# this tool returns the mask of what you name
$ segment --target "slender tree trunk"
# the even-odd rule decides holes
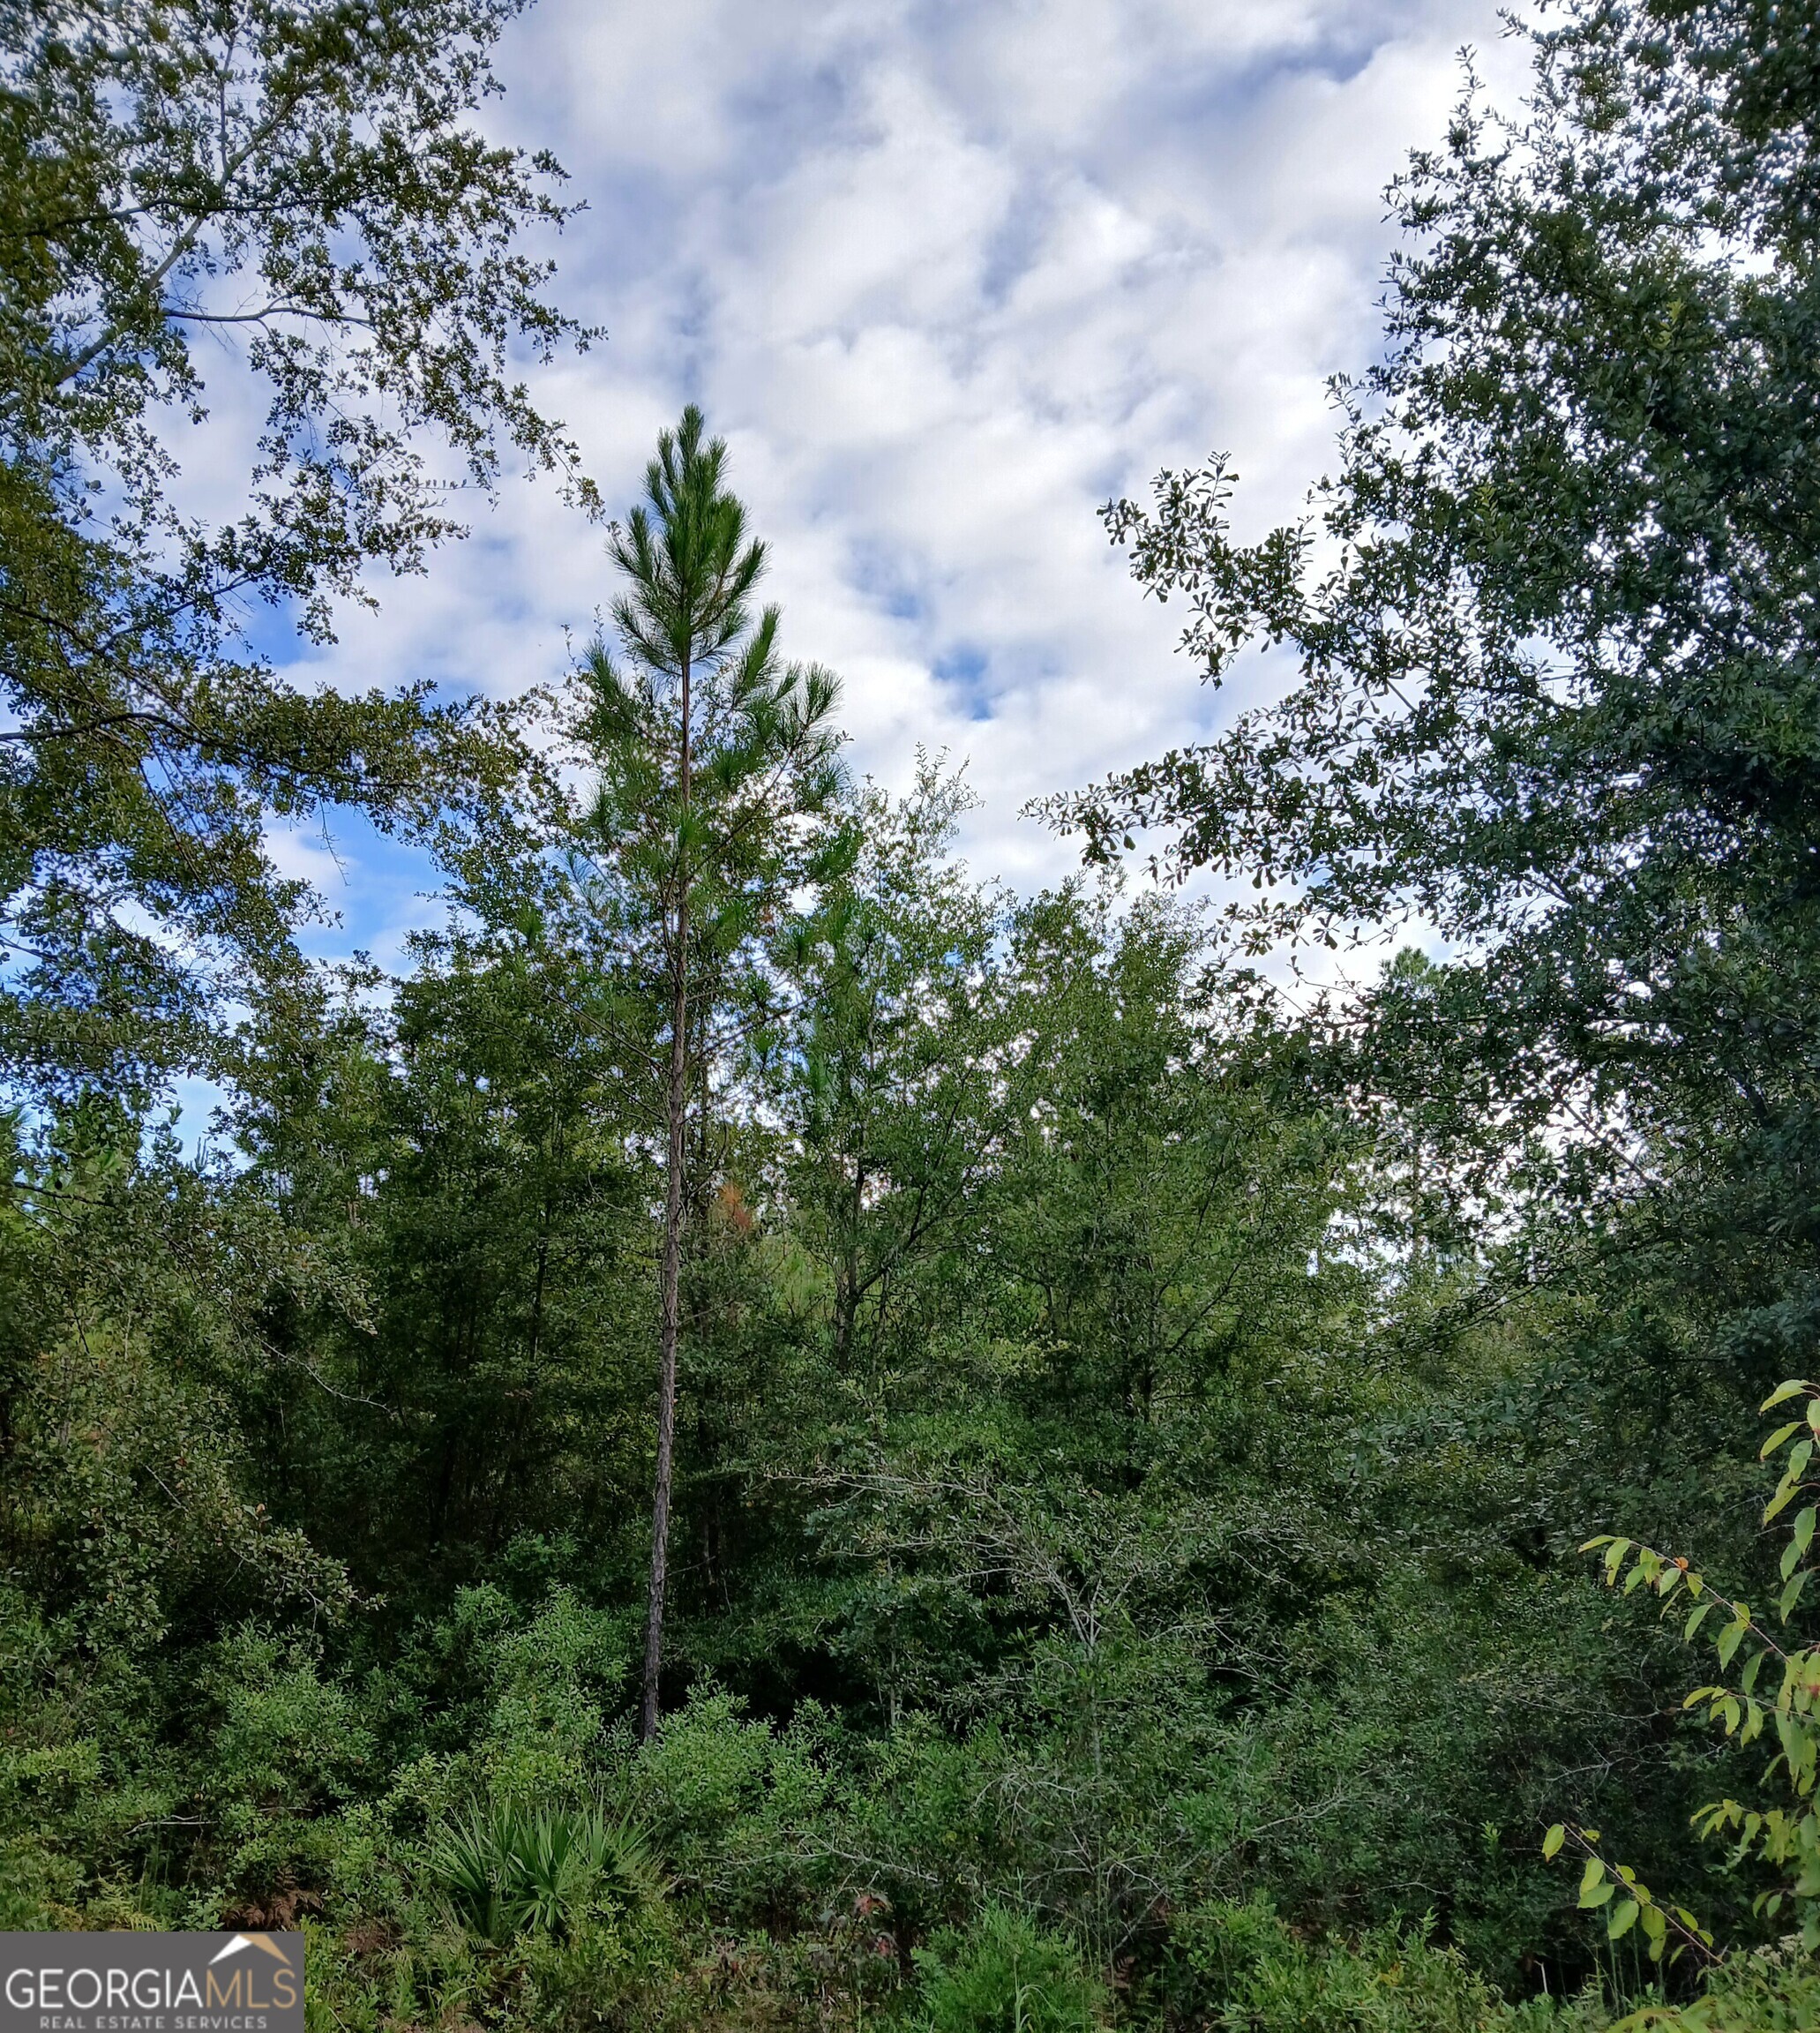
[[[643,1741],[651,1742],[657,1734],[669,1529],[673,1474],[679,1312],[680,1253],[684,1219],[687,1084],[687,956],[689,889],[685,847],[679,838],[676,876],[677,896],[670,958],[670,1044],[667,1093],[667,1157],[664,1226],[660,1278],[660,1383],[651,1561],[643,1675],[640,1731]],[[690,798],[690,665],[685,660],[681,683],[680,814],[686,821]]]
[[[849,1204],[845,1245],[836,1277],[835,1313],[835,1360],[837,1374],[845,1377],[850,1365],[857,1329],[857,1315],[859,1300],[859,1264],[858,1232],[863,1215],[866,1177],[864,1158],[856,1158],[853,1183]]]

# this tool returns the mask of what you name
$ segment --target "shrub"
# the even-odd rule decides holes
[[[646,1909],[659,1902],[666,1887],[648,1840],[639,1827],[597,1807],[575,1809],[501,1802],[476,1807],[444,1824],[431,1838],[427,1857],[428,1875],[466,1926],[487,1940],[499,1944],[528,1928],[557,1936],[570,1933],[582,1912],[594,1904],[626,1911]]]
[[[1474,2033],[1495,2022],[1502,2007],[1495,1992],[1456,1950],[1433,1945],[1427,1922],[1413,1929],[1392,1924],[1367,1932],[1355,1945],[1300,1939],[1262,1901],[1206,1907],[1177,1924],[1207,2016],[1231,2033]]]
[[[1077,2033],[1106,2023],[1104,1989],[1087,1971],[1074,1944],[1064,1937],[1046,1932],[1023,1914],[992,1905],[971,1931],[945,1930],[916,1955],[922,1978],[921,2026],[928,2033]]]
[[[1789,1946],[1785,1950],[1731,1956],[1710,1971],[1702,1997],[1682,2007],[1648,2004],[1621,2022],[1613,2033],[1804,2033],[1820,2024],[1820,1972],[1810,1956]]]
[[[739,1925],[792,1912],[805,1917],[816,1909],[827,1827],[839,1804],[827,1716],[814,1702],[803,1702],[787,1728],[747,1717],[738,1699],[713,1686],[697,1686],[682,1708],[666,1718],[660,1737],[636,1751],[629,1774],[629,1795],[641,1822],[654,1829],[679,1880],[711,1899],[724,1917]]]

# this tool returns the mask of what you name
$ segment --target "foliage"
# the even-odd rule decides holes
[[[1394,195],[1408,237],[1391,272],[1384,361],[1340,393],[1345,414],[1338,476],[1313,497],[1307,520],[1245,545],[1229,533],[1227,467],[1161,476],[1152,508],[1116,503],[1106,519],[1149,593],[1188,605],[1184,649],[1217,681],[1247,642],[1292,646],[1301,674],[1278,702],[1241,714],[1217,738],[1045,808],[1105,860],[1151,825],[1170,832],[1157,865],[1242,876],[1230,922],[1254,944],[1284,934],[1337,947],[1412,917],[1449,941],[1455,956],[1412,1014],[1407,983],[1392,979],[1357,1013],[1375,1027],[1427,1032],[1412,1085],[1426,1103],[1464,1102],[1469,1143],[1498,1121],[1504,1164],[1523,1152],[1559,1219],[1595,1195],[1690,1293],[1717,1298],[1715,1328],[1759,1387],[1794,1367],[1812,1326],[1811,1212],[1816,924],[1809,868],[1816,716],[1811,640],[1816,240],[1809,188],[1815,79],[1781,39],[1773,6],[1621,0],[1573,9],[1534,39],[1535,86],[1524,118],[1499,118],[1471,86],[1440,150],[1417,153]],[[1366,1053],[1367,1084],[1398,1077]]]
[[[1820,1812],[1813,1804],[1820,1735],[1820,1647],[1772,1635],[1745,1602],[1725,1596],[1681,1555],[1671,1557],[1627,1538],[1601,1534],[1583,1549],[1600,1550],[1607,1584],[1629,1594],[1644,1588],[1677,1613],[1690,1603],[1681,1633],[1691,1643],[1708,1624],[1718,1667],[1726,1674],[1743,1649],[1751,1648],[1735,1677],[1696,1688],[1685,1698],[1685,1708],[1706,1707],[1706,1721],[1744,1746],[1759,1741],[1770,1727],[1779,1747],[1763,1777],[1786,1796],[1787,1804],[1755,1809],[1727,1797],[1702,1805],[1694,1819],[1703,1837],[1734,1836],[1731,1868],[1752,1862],[1770,1869],[1779,1882],[1757,1896],[1755,1908],[1774,1921],[1786,1906],[1801,1919],[1800,1945],[1809,1952],[1820,1949]],[[1599,1851],[1597,1830],[1575,1830],[1571,1839],[1586,1857],[1579,1897],[1582,1908],[1609,1907],[1608,1934],[1614,1941],[1640,1922],[1652,1959],[1660,1962],[1672,1933],[1680,1937],[1674,1952],[1711,1950],[1712,1939],[1685,1909],[1662,1906],[1628,1865],[1611,1870]],[[1804,1396],[1803,1417],[1780,1425],[1763,1444],[1766,1461],[1794,1440],[1763,1518],[1767,1525],[1817,1486],[1806,1477],[1820,1433],[1820,1390],[1796,1379],[1781,1384],[1764,1402],[1764,1411]],[[1776,1602],[1778,1623],[1786,1627],[1796,1612],[1813,1570],[1809,1561],[1818,1510],[1806,1503],[1794,1514],[1780,1566],[1782,1587]],[[1545,1839],[1545,1854],[1558,1854],[1568,1831],[1558,1824]]]
[[[1809,1572],[1820,1388],[1771,1444],[1788,1556],[1759,1529],[1754,1407],[1812,1338],[1811,730],[1811,74],[1765,8],[1599,0],[1550,18],[1527,120],[1506,128],[1471,96],[1443,150],[1412,168],[1384,365],[1352,391],[1339,476],[1312,530],[1236,545],[1217,470],[1111,514],[1150,589],[1192,603],[1189,646],[1216,676],[1254,635],[1300,651],[1300,680],[1204,746],[1054,807],[1109,864],[1145,820],[1178,826],[1176,859],[1256,878],[1235,910],[1122,884],[1109,866],[1030,896],[978,881],[956,856],[965,773],[925,754],[905,796],[845,776],[828,673],[787,662],[722,445],[686,411],[609,544],[621,593],[565,694],[528,687],[510,721],[422,697],[295,700],[236,634],[227,581],[317,630],[368,562],[410,567],[445,534],[435,440],[476,479],[569,454],[508,379],[507,349],[565,339],[521,234],[564,221],[541,165],[473,136],[504,9],[441,0],[192,11],[147,4],[10,19],[0,139],[11,164],[0,253],[8,345],[4,585],[18,721],[0,811],[18,949],[0,1230],[0,1917],[9,1924],[307,1927],[314,2029],[1143,2026],[1172,2033],[1599,2033],[1618,2022],[1765,2029],[1813,2020],[1814,1817]],[[380,966],[305,967],[261,829],[336,799],[419,830],[448,876],[449,917]],[[205,528],[147,448],[198,386],[183,333],[243,311],[271,427],[243,519]],[[1406,908],[1443,937],[1352,993],[1288,994],[1258,953],[1277,934],[1376,936]],[[185,1149],[150,1097],[191,1063],[222,1084],[211,1138]],[[1574,1549],[1596,1532],[1608,1578],[1675,1620],[1625,1618]],[[1719,1678],[1679,1708],[1687,1639],[1716,1645]],[[1653,1549],[1697,1542],[1729,1594]]]
[[[1413,1928],[1395,1921],[1366,1932],[1355,1944],[1300,1939],[1262,1902],[1255,1902],[1198,1909],[1182,1931],[1187,1962],[1208,1988],[1211,2022],[1244,2033],[1469,2033],[1498,2022],[1500,2000],[1457,1952],[1433,1944],[1433,1917]]]
[[[354,699],[296,686],[253,647],[266,606],[319,641],[370,565],[410,572],[458,529],[432,449],[446,446],[472,486],[491,488],[505,450],[573,475],[573,449],[509,374],[510,347],[543,353],[586,334],[542,299],[549,266],[523,244],[569,214],[550,191],[558,166],[489,144],[468,121],[494,89],[489,59],[513,0],[139,0],[54,7],[11,0],[0,16],[0,351],[6,364],[0,407],[0,656],[9,720],[0,776],[0,902],[8,955],[0,1049],[9,1084],[53,1095],[160,1077],[215,1057],[216,1001],[236,971],[280,986],[296,966],[288,935],[308,892],[271,867],[262,829],[335,803],[365,806],[382,824],[433,830],[492,795],[520,767],[501,716],[414,687]],[[235,517],[212,521],[185,487],[173,427],[202,424],[210,399],[266,405]],[[204,334],[227,375],[211,392],[195,344]]]
[[[1621,2033],[1722,2033],[1728,2029],[1748,2029],[1748,2033],[1795,2033],[1812,2023],[1820,2006],[1820,1984],[1809,1962],[1778,1952],[1762,1953],[1732,1958],[1711,1974],[1702,1995],[1684,2005],[1648,2004],[1617,2022]]]
[[[940,1933],[917,1955],[925,2004],[921,2022],[931,2033],[1082,2033],[1104,2022],[1102,1994],[1068,1942],[1046,1935],[1025,1916],[990,1905],[970,1932]]]
[[[663,1882],[647,1839],[637,1825],[596,1806],[581,1810],[498,1801],[473,1806],[433,1833],[427,1848],[427,1873],[483,1939],[497,1943],[524,1928],[560,1935],[573,1931],[588,1902],[603,1902],[611,1909],[634,1910],[663,1897]]]
[[[659,1279],[660,1373],[641,1728],[648,1739],[657,1731],[672,1488],[684,1228],[693,1204],[705,1192],[708,1151],[688,1151],[692,1103],[708,1144],[713,1076],[725,1065],[727,1002],[749,979],[762,933],[791,889],[816,873],[804,840],[840,789],[836,735],[828,722],[839,685],[824,667],[779,664],[777,609],[752,617],[749,596],[766,567],[763,544],[746,539],[744,506],[725,487],[726,444],[703,439],[704,417],[691,405],[675,431],[664,431],[646,476],[646,498],[609,539],[612,558],[629,584],[612,609],[625,668],[597,638],[579,676],[586,705],[575,732],[598,781],[593,806],[566,843],[579,905],[637,971],[665,1033],[660,1040],[620,1032],[621,1052],[662,1071],[664,1205]]]
[[[1375,1137],[1377,1234],[1406,1254],[1405,1302],[1427,1283],[1431,1325],[1555,1294],[1570,1310],[1532,1388],[1568,1418],[1539,1515],[1559,1531],[1604,1482],[1622,1551],[1696,1526],[1724,1532],[1741,1598],[1777,1587],[1736,1511],[1749,1402],[1804,1357],[1812,1335],[1812,776],[1809,422],[1812,416],[1814,71],[1772,8],[1617,1],[1564,10],[1532,36],[1534,92],[1520,119],[1500,117],[1472,79],[1442,149],[1417,154],[1394,195],[1406,237],[1390,274],[1386,355],[1360,381],[1343,383],[1340,468],[1300,523],[1247,544],[1232,536],[1228,466],[1160,476],[1152,505],[1112,504],[1105,521],[1148,591],[1188,606],[1183,648],[1217,682],[1248,643],[1293,650],[1300,675],[1274,703],[1239,715],[1216,737],[1044,808],[1108,865],[1159,827],[1153,868],[1250,878],[1225,911],[1229,934],[1258,953],[1282,937],[1338,949],[1412,920],[1447,941],[1443,963],[1400,959],[1359,995],[1321,997],[1323,1064]],[[1674,1911],[1629,1894],[1659,1870],[1637,1853],[1637,1797],[1599,1844],[1588,1892],[1662,1954]],[[1651,1808],[1692,1778],[1725,1787],[1741,1750],[1702,1754],[1656,1721]],[[1754,1931],[1734,1875],[1707,1879],[1714,1933]],[[1720,1808],[1750,1854],[1793,1830]],[[1728,1683],[1707,1701],[1743,1736],[1754,1695]],[[1606,1851],[1637,1857],[1616,1894]],[[1523,1557],[1547,1570],[1548,1529]]]

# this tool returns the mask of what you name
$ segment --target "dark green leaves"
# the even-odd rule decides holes
[[[10,729],[0,746],[0,928],[11,975],[0,1012],[0,1075],[38,1092],[146,1083],[206,1062],[224,976],[282,976],[305,891],[273,875],[264,827],[337,804],[364,806],[382,825],[431,831],[508,782],[520,766],[498,716],[433,701],[421,687],[348,699],[287,685],[248,644],[258,612],[274,608],[318,641],[371,566],[410,572],[460,527],[425,461],[425,437],[451,449],[472,486],[491,487],[506,448],[592,499],[561,430],[539,415],[506,365],[512,346],[540,353],[588,336],[543,302],[548,265],[521,251],[522,230],[568,215],[550,192],[555,165],[490,145],[467,123],[494,87],[488,59],[514,0],[234,0],[216,7],[161,0],[54,9],[7,0],[0,19],[0,683]],[[265,424],[233,521],[194,513],[176,448],[211,398],[202,367],[251,387]]]

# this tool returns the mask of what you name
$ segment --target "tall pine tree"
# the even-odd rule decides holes
[[[693,1194],[689,1132],[692,1101],[707,1113],[712,1077],[746,1016],[767,1002],[763,941],[794,889],[813,874],[814,820],[829,812],[843,784],[831,715],[839,686],[826,669],[780,661],[776,607],[754,611],[752,595],[766,567],[765,545],[748,536],[745,506],[725,486],[725,441],[705,439],[701,411],[689,406],[676,431],[662,432],[640,503],[610,538],[610,552],[628,585],[610,611],[618,653],[603,638],[592,644],[580,673],[586,704],[579,731],[598,780],[573,859],[579,894],[597,926],[643,971],[658,1024],[650,1055],[662,1091],[665,1185],[659,1282],[659,1393],[641,1729],[648,1740],[657,1729],[673,1474],[683,1252]]]

